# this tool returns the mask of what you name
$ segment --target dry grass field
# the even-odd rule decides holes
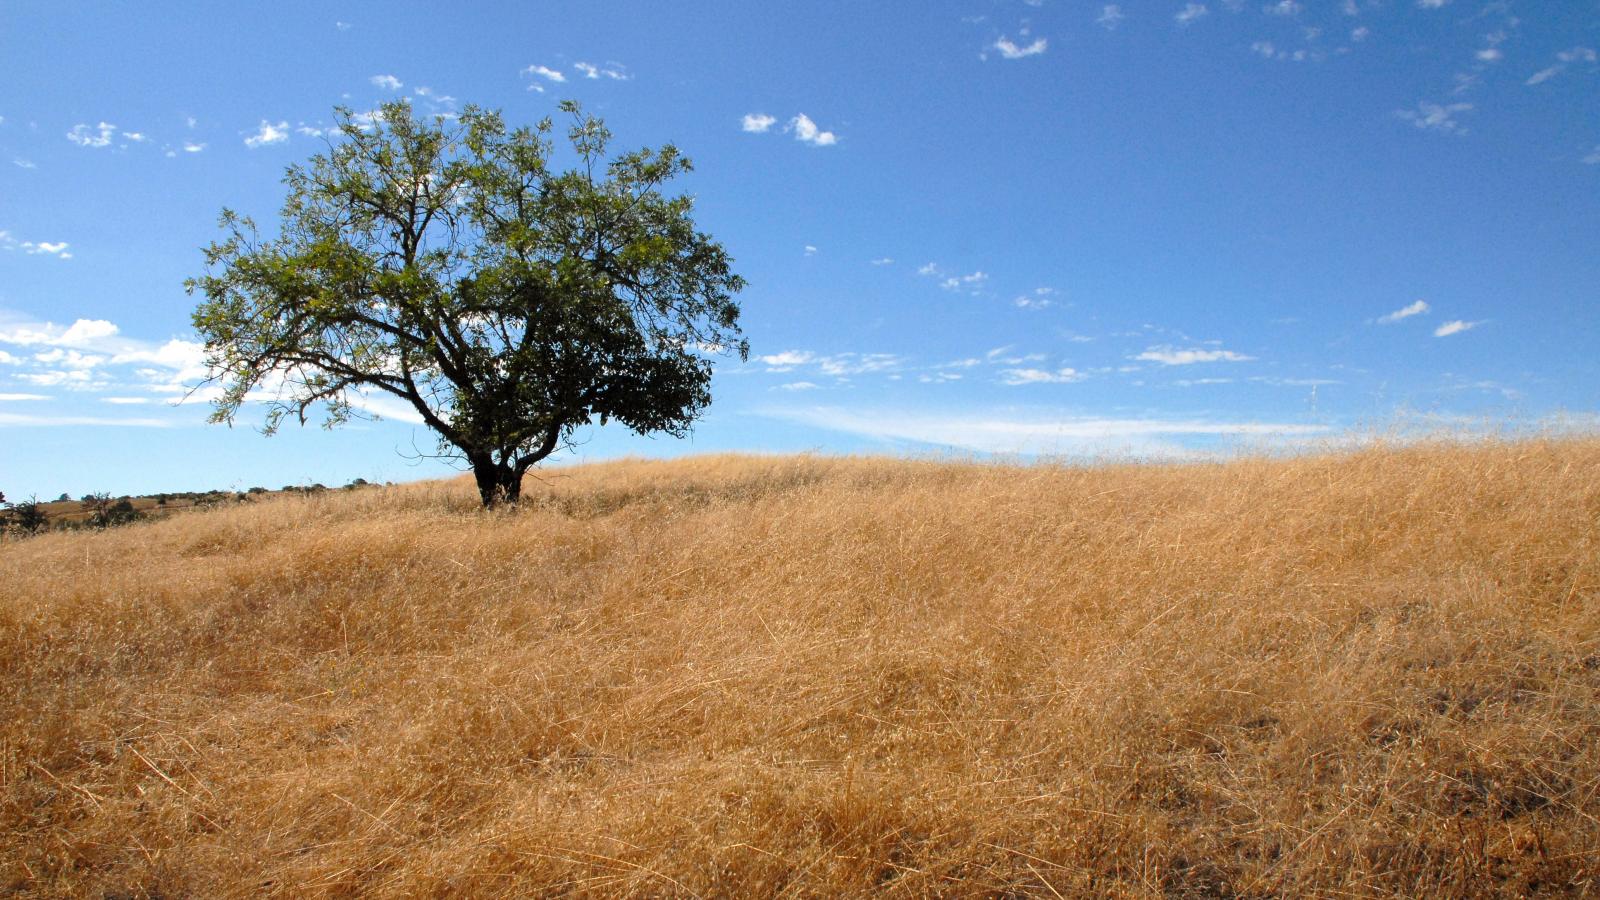
[[[1566,440],[1378,448],[1336,455],[1163,466],[1030,467],[876,459],[715,457],[547,470],[520,512],[481,514],[465,480],[264,501],[95,533],[51,534],[0,546],[0,894],[103,897],[408,896],[1503,896],[1600,893],[1600,440]]]

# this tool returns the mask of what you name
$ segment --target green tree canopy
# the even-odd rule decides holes
[[[690,170],[690,162],[671,145],[610,156],[605,125],[566,102],[575,168],[553,168],[552,122],[509,130],[499,113],[469,106],[457,119],[420,120],[400,101],[363,117],[340,108],[338,132],[326,152],[288,170],[279,234],[264,240],[252,220],[223,211],[224,239],[206,248],[207,274],[187,282],[204,296],[192,318],[205,343],[211,378],[222,386],[211,420],[230,423],[246,400],[264,399],[269,434],[289,415],[304,424],[312,407],[323,407],[329,427],[361,414],[363,397],[384,392],[405,401],[438,435],[441,450],[470,464],[485,506],[517,501],[524,473],[593,420],[617,420],[636,432],[684,435],[710,401],[711,354],[747,354],[733,297],[744,285],[723,248],[694,226],[689,197],[661,194],[663,184]]]

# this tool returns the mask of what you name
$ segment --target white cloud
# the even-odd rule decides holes
[[[1600,164],[1600,145],[1596,145],[1595,149],[1581,159],[1581,163],[1592,165]]]
[[[57,347],[34,354],[34,360],[40,363],[68,370],[91,370],[106,362],[105,356],[82,352],[78,350]]]
[[[1531,86],[1539,84],[1553,77],[1561,72],[1565,67],[1557,65],[1551,66],[1537,72],[1526,80],[1525,84]]]
[[[35,169],[37,168],[36,164],[29,160],[20,157],[13,159],[13,164],[24,169]]]
[[[1103,6],[1100,16],[1094,21],[1106,30],[1115,30],[1125,17],[1119,5],[1115,4]]]
[[[825,357],[819,357],[816,361],[820,371],[824,374],[836,377],[894,371],[903,367],[905,359],[897,355],[884,353],[858,353],[848,352]]]
[[[371,76],[368,81],[376,87],[392,91],[397,91],[404,85],[396,76],[385,74]]]
[[[1365,40],[1371,35],[1371,29],[1363,25],[1352,30],[1350,34],[1351,41],[1360,42]]]
[[[14,402],[43,401],[52,400],[53,398],[47,395],[24,393],[0,393],[0,402]]]
[[[287,121],[281,121],[275,125],[266,120],[262,120],[256,133],[245,138],[244,142],[247,147],[253,149],[260,147],[284,142],[288,140],[288,131],[289,127]]]
[[[124,132],[123,137],[128,140],[138,143],[142,143],[148,140],[147,136],[139,132]]]
[[[335,24],[336,29],[340,31],[347,31],[354,27],[351,22],[337,21],[333,24]]]
[[[117,405],[147,405],[156,402],[154,398],[146,397],[128,397],[111,396],[99,398],[101,402]]]
[[[812,382],[806,381],[798,381],[779,385],[777,388],[788,391],[801,391],[818,389],[820,386]]]
[[[811,362],[815,357],[810,351],[789,350],[774,354],[757,356],[758,361],[768,366],[768,371],[778,372],[787,371],[796,366]]]
[[[837,137],[833,132],[822,130],[805,113],[799,113],[791,120],[784,130],[793,132],[797,140],[815,146],[827,146],[834,145],[837,141]]]
[[[103,148],[111,144],[116,132],[116,125],[101,121],[93,130],[86,124],[77,124],[66,135],[68,139],[79,146],[93,148]]]
[[[1434,337],[1444,337],[1470,330],[1482,324],[1484,321],[1474,321],[1452,320],[1439,326],[1434,332]]]
[[[1564,71],[1570,64],[1578,62],[1596,63],[1600,56],[1594,49],[1580,46],[1556,53],[1557,63],[1537,72],[1526,80],[1525,84],[1530,86],[1539,84],[1552,78]]]
[[[1233,351],[1218,349],[1211,350],[1194,348],[1186,349],[1178,349],[1166,346],[1148,348],[1133,359],[1156,362],[1165,365],[1183,365],[1222,361],[1237,362],[1253,360],[1255,357],[1240,354]]]
[[[562,83],[566,81],[565,74],[557,70],[541,65],[530,65],[522,70],[522,74],[542,78],[554,83]],[[533,90],[537,85],[529,87]]]
[[[119,333],[118,327],[109,321],[101,320],[78,319],[70,326],[63,328],[52,323],[32,324],[21,325],[8,330],[0,328],[0,343],[25,346],[42,345],[87,348]]]
[[[1456,117],[1460,113],[1468,112],[1474,109],[1473,103],[1458,103],[1443,105],[1421,101],[1416,110],[1398,110],[1394,113],[1398,118],[1410,122],[1419,129],[1446,134],[1464,135],[1469,131]]]
[[[1476,52],[1475,56],[1479,61],[1491,63],[1500,61],[1504,55],[1502,51],[1495,47],[1489,47]]]
[[[159,345],[122,336],[116,324],[100,319],[79,319],[65,327],[51,323],[9,323],[0,328],[0,343],[36,348],[26,360],[2,353],[4,360],[28,369],[14,375],[17,379],[40,386],[58,386],[81,390],[103,390],[113,387],[162,393],[183,393],[207,376],[202,343],[174,338]]]
[[[74,426],[113,427],[153,427],[160,428],[171,427],[173,423],[167,420],[148,418],[111,418],[87,416],[65,415],[36,416],[22,414],[0,413],[0,427],[51,427]]]
[[[22,242],[21,246],[25,252],[31,255],[53,255],[63,259],[71,258],[72,254],[66,250],[70,245],[66,242]]]
[[[958,291],[965,290],[975,292],[981,289],[989,278],[988,274],[980,270],[966,275],[954,276],[947,277],[940,283],[940,287],[946,290]]]
[[[896,261],[892,258],[886,257],[879,257],[881,258],[876,258],[870,261],[872,266],[884,266],[891,265]]]
[[[195,373],[197,377],[204,377],[204,345],[198,342],[176,339],[172,339],[154,349],[131,349],[115,354],[110,361],[114,364],[149,363],[184,372]]]
[[[1049,45],[1046,38],[1040,37],[1025,46],[1021,46],[1011,41],[1008,37],[1002,36],[995,41],[991,48],[999,51],[1002,57],[1009,60],[1020,59],[1044,53]]]
[[[814,256],[818,251],[818,247],[808,244],[804,245],[803,252],[805,256]]]
[[[620,65],[615,63],[609,63],[605,66],[598,66],[585,62],[577,62],[572,66],[588,79],[598,79],[602,77],[620,81],[629,80],[630,76],[625,73]]]
[[[1270,15],[1287,16],[1298,15],[1303,9],[1302,5],[1294,0],[1280,0],[1280,2],[1271,3],[1264,7],[1262,11]]]
[[[772,116],[760,113],[751,113],[743,116],[741,122],[742,131],[750,133],[766,133],[777,120]]]
[[[1014,344],[990,349],[985,355],[984,360],[992,364],[1015,366],[1042,361],[1045,357],[1043,353],[1013,354]]]
[[[17,241],[8,231],[0,230],[0,249],[9,250],[21,249],[25,253],[29,255],[48,255],[63,259],[69,259],[73,256],[68,250],[69,246],[68,242],[47,242]]]
[[[1083,373],[1067,366],[1054,370],[1047,370],[1035,368],[1005,369],[1000,372],[1004,384],[1013,386],[1018,385],[1048,383],[1069,383],[1079,381],[1085,377]]]
[[[1419,299],[1413,303],[1380,317],[1377,321],[1383,324],[1393,323],[1409,317],[1429,312],[1431,308],[1426,301]]]
[[[1451,0],[1417,0],[1417,6],[1429,9],[1438,9],[1448,4]]]
[[[1179,26],[1186,26],[1208,14],[1209,10],[1204,4],[1187,3],[1185,7],[1173,17]]]
[[[207,144],[202,142],[200,143],[185,141],[182,146],[182,150],[187,153],[198,153],[206,150]]]
[[[765,372],[778,373],[788,372],[800,366],[813,366],[820,374],[841,378],[853,375],[890,372],[902,369],[907,361],[902,357],[894,354],[848,352],[830,355],[819,355],[809,351],[789,350],[774,354],[758,356],[756,360],[766,366]]]
[[[918,268],[917,273],[920,276],[937,276],[941,274],[941,269],[935,262],[930,262]]]

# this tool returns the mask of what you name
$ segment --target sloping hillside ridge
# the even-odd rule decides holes
[[[1164,896],[1582,894],[1600,883],[1600,440],[1573,439],[1374,448],[1346,454],[1179,465],[1019,466],[865,458],[721,456],[547,469],[514,513],[480,513],[464,480],[267,501],[95,533],[51,534],[0,545],[0,891],[39,896],[479,895],[714,896],[949,894]]]

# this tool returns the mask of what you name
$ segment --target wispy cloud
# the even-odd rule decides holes
[[[1209,10],[1205,5],[1191,2],[1186,4],[1184,8],[1173,17],[1178,26],[1187,26],[1208,14]]]
[[[1600,145],[1597,145],[1593,151],[1581,158],[1581,163],[1592,165],[1600,164]]]
[[[1414,316],[1429,312],[1432,307],[1425,301],[1420,299],[1406,306],[1379,317],[1377,321],[1382,324],[1390,324]]]
[[[1198,348],[1178,349],[1168,346],[1160,346],[1147,349],[1133,358],[1137,360],[1154,362],[1170,366],[1224,361],[1229,362],[1253,361],[1254,357],[1223,349],[1202,349]]]
[[[0,248],[9,251],[19,250],[29,255],[42,255],[53,256],[60,259],[71,259],[72,255],[67,242],[38,242],[17,240],[8,231],[0,230]]]
[[[762,113],[751,113],[743,116],[741,122],[741,130],[748,133],[767,133],[777,121],[775,117]]]
[[[1296,16],[1303,10],[1303,6],[1295,0],[1279,0],[1279,2],[1270,3],[1263,7],[1263,11],[1269,15],[1286,16]]]
[[[757,361],[765,366],[765,371],[772,373],[785,373],[800,367],[810,367],[820,374],[840,378],[856,375],[899,371],[905,367],[906,359],[896,354],[847,352],[825,355],[803,350],[788,350],[777,353],[757,357]]]
[[[1030,294],[1019,295],[1012,301],[1017,308],[1032,310],[1041,310],[1054,305],[1054,301],[1050,297],[1056,293],[1055,289],[1048,287],[1038,287]]]
[[[55,399],[48,395],[25,393],[0,393],[0,402],[19,402],[46,401]]]
[[[1525,84],[1531,86],[1539,84],[1549,80],[1562,73],[1573,63],[1585,63],[1594,64],[1600,60],[1600,55],[1593,48],[1578,46],[1565,51],[1561,51],[1556,54],[1556,63],[1535,73],[1526,80]]]
[[[1410,122],[1419,129],[1445,134],[1464,135],[1468,133],[1468,129],[1456,118],[1460,114],[1474,110],[1473,104],[1464,102],[1442,105],[1421,100],[1415,110],[1397,110],[1395,114],[1397,118]]]
[[[563,83],[567,80],[565,74],[558,70],[542,65],[530,65],[521,70],[521,75],[542,79],[554,83]],[[535,81],[528,86],[527,90],[543,93],[545,89],[544,86]]]
[[[870,261],[871,265],[878,266],[886,266],[891,265],[896,261],[892,258],[888,257],[880,257]]]
[[[952,291],[978,291],[986,284],[990,276],[981,270],[964,275],[956,275],[945,278],[940,284],[941,288]]]
[[[578,71],[587,79],[599,79],[603,77],[611,80],[626,81],[632,77],[624,71],[624,67],[616,63],[607,63],[604,67],[585,62],[577,62],[573,64],[573,68]]]
[[[36,169],[37,167],[35,163],[26,159],[18,157],[13,159],[13,164],[19,168],[28,169]]]
[[[1439,326],[1434,332],[1434,337],[1444,337],[1453,335],[1473,329],[1484,323],[1483,321],[1474,321],[1452,320]]]
[[[404,85],[397,77],[387,74],[373,75],[369,78],[369,82],[376,87],[391,91],[397,91]]]
[[[41,387],[64,387],[76,390],[103,390],[114,387],[141,390],[157,394],[180,394],[205,377],[204,347],[197,342],[175,338],[159,344],[126,337],[114,323],[102,319],[79,319],[66,327],[50,322],[0,321],[0,343],[26,349],[26,355],[3,354],[5,362],[23,369],[12,376],[21,381]]]
[[[286,142],[289,136],[289,125],[285,120],[274,124],[262,119],[256,133],[245,138],[244,143],[249,149]]]
[[[790,350],[772,354],[758,356],[756,360],[767,366],[767,372],[781,372],[788,371],[797,366],[808,363],[816,357],[809,351]]]
[[[1155,457],[1185,457],[1197,452],[1184,445],[1191,440],[1210,445],[1247,440],[1302,439],[1331,432],[1328,426],[1287,423],[1151,418],[1095,418],[1064,415],[1042,410],[1021,410],[988,414],[953,412],[909,412],[893,409],[846,409],[834,407],[766,410],[762,415],[819,428],[879,440],[984,453],[1071,455],[1132,454]]]
[[[1115,4],[1103,5],[1100,15],[1095,20],[1097,24],[1108,30],[1115,30],[1125,17],[1119,4]]]
[[[1083,380],[1087,376],[1071,367],[1063,367],[1058,369],[1051,370],[1035,368],[1018,368],[1001,370],[1000,374],[1002,383],[1013,386],[1032,384],[1054,384],[1069,383]]]
[[[1048,42],[1046,38],[1040,37],[1025,45],[1020,45],[1011,41],[1008,37],[1002,36],[993,43],[992,48],[998,51],[1004,59],[1015,60],[1041,54],[1047,50]]]
[[[152,418],[124,418],[66,415],[33,415],[9,413],[0,413],[0,427],[53,427],[76,426],[107,427],[143,427],[164,428],[171,427],[174,423],[168,420]]]
[[[820,147],[834,145],[838,141],[835,132],[820,129],[813,120],[802,112],[791,119],[785,130],[792,131],[796,139],[807,144]]]
[[[93,148],[101,148],[111,145],[117,130],[116,126],[110,123],[102,121],[92,128],[86,124],[81,123],[74,126],[66,135],[69,141],[82,147]]]

